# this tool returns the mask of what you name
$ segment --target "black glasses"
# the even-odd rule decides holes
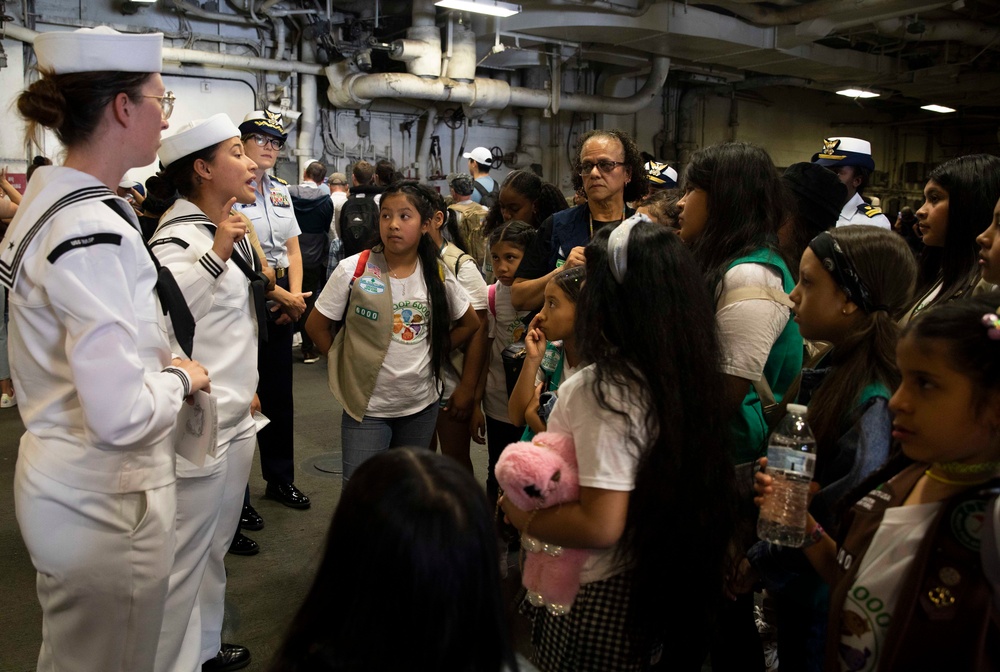
[[[258,147],[264,147],[270,145],[270,147],[276,150],[281,150],[286,142],[281,139],[260,134],[251,134],[250,136]]]
[[[595,166],[596,166],[602,174],[609,174],[614,171],[617,167],[625,165],[624,162],[608,160],[601,160],[596,162],[581,162],[578,167],[580,175],[586,175],[591,174]]]
[[[157,99],[161,108],[161,115],[164,120],[169,119],[172,113],[174,105],[176,99],[172,91],[168,91],[162,96],[142,95],[143,98],[150,98]]]

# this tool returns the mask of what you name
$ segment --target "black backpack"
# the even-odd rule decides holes
[[[478,180],[473,180],[473,188],[480,194],[481,198],[480,204],[489,209],[491,209],[498,199],[500,188],[499,182],[495,179],[492,190],[488,191]]]
[[[374,246],[379,241],[379,208],[374,199],[374,195],[370,194],[361,195],[350,194],[342,207],[340,215],[340,235],[343,245],[343,252],[344,258],[361,252]]]

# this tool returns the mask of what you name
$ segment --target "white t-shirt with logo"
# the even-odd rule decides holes
[[[416,413],[439,400],[439,391],[431,364],[431,350],[428,336],[430,324],[428,292],[423,276],[422,264],[418,259],[414,272],[405,279],[389,277],[393,302],[393,325],[392,336],[382,367],[379,372],[366,414],[372,417],[400,417]],[[333,272],[316,302],[315,308],[330,320],[339,321],[343,319],[351,291],[367,291],[360,279],[351,290],[350,284],[357,266],[359,255],[352,255],[341,262]],[[445,288],[450,310],[450,321],[458,321],[470,307],[470,298],[450,270],[445,269]]]
[[[899,595],[902,582],[914,560],[921,542],[943,503],[933,503],[894,507],[887,509],[866,553],[843,606],[841,642],[838,647],[840,669],[863,672],[876,670]]]

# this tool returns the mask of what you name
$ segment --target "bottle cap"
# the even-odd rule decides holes
[[[807,413],[807,405],[789,403],[786,408],[788,413],[805,416]]]

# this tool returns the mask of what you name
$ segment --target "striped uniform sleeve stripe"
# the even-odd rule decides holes
[[[75,237],[64,241],[52,249],[47,258],[50,263],[54,263],[58,258],[67,253],[76,249],[102,244],[107,244],[120,246],[122,242],[122,236],[118,234],[108,233],[98,233],[85,236]]]
[[[224,269],[211,257],[208,252],[199,259],[199,263],[205,268],[214,279],[219,277],[222,273]]]
[[[189,243],[181,238],[172,237],[168,237],[155,240],[149,243],[150,248],[166,244],[175,244],[186,250],[189,247]]]
[[[183,387],[183,397],[186,398],[191,394],[191,381],[187,372],[177,367],[168,367],[163,370],[164,373],[171,373],[177,376],[181,380]]]

